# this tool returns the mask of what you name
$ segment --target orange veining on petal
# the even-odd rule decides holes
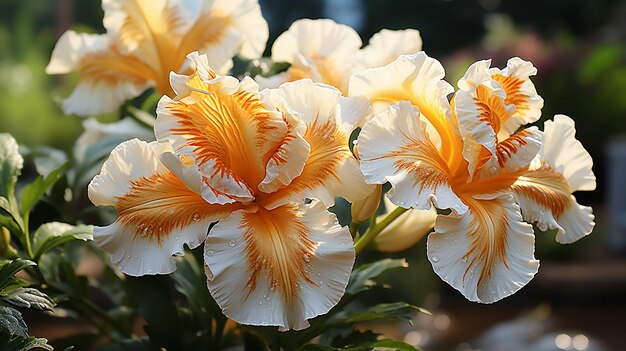
[[[308,158],[301,174],[297,177],[288,185],[271,194],[259,194],[261,198],[256,199],[263,203],[270,203],[274,201],[305,190],[310,190],[322,185],[330,179],[338,179],[337,172],[337,168],[346,158],[353,157],[348,144],[349,136],[340,130],[334,118],[330,118],[323,122],[317,119],[309,126],[303,138],[310,144],[310,154]]]
[[[528,99],[528,95],[520,91],[524,80],[511,76],[505,76],[501,74],[492,74],[492,79],[496,80],[504,89],[507,95],[505,100],[505,104],[513,104],[516,108],[518,112],[523,112],[529,110]]]
[[[418,140],[405,135],[405,137],[411,141],[398,150],[394,151],[382,158],[390,157],[399,159],[394,163],[397,172],[404,171],[411,175],[414,179],[414,187],[419,185],[418,194],[420,194],[425,190],[431,192],[435,192],[436,188],[449,182],[449,171],[445,161],[438,152],[434,145],[429,140]]]
[[[468,196],[462,198],[467,205],[472,216],[469,233],[467,234],[472,243],[471,248],[463,257],[463,261],[470,261],[463,275],[463,281],[465,281],[466,275],[476,269],[480,270],[478,284],[491,276],[491,271],[499,260],[508,268],[506,260],[507,252],[508,215],[505,208],[500,199],[488,200],[478,200]]]
[[[184,183],[171,172],[157,173],[151,176],[137,179],[130,182],[130,190],[124,195],[117,198],[115,208],[119,215],[118,221],[125,226],[134,226],[138,235],[143,236],[161,243],[162,239],[174,230],[188,227],[192,222],[212,218],[218,219],[225,216],[230,212],[237,209],[240,205],[213,205],[208,203],[199,195],[187,188]]]
[[[520,195],[525,197],[533,201],[541,206],[550,210],[556,219],[571,205],[571,190],[569,184],[562,174],[557,172],[547,164],[542,164],[541,166],[524,172],[512,186],[513,190]]]
[[[208,94],[193,92],[191,102],[187,104],[184,100],[172,102],[168,107],[171,113],[178,118],[178,122],[180,126],[172,129],[172,134],[185,137],[188,145],[192,147],[199,166],[211,161],[215,163],[213,176],[228,176],[234,179],[241,185],[248,187],[252,194],[265,175],[264,167],[278,145],[270,145],[269,135],[278,132],[277,127],[269,122],[274,117],[272,112],[266,109],[256,94],[244,90],[240,90],[231,95],[216,92]]]
[[[296,300],[299,291],[298,287],[303,282],[316,285],[308,276],[307,269],[318,245],[309,238],[310,231],[301,220],[302,215],[294,205],[285,205],[270,211],[260,207],[256,213],[245,212],[241,226],[245,231],[244,236],[245,248],[250,276],[248,280],[248,294],[256,289],[257,279],[265,279],[259,276],[263,271],[267,272],[271,290],[277,289],[288,304]]]
[[[137,85],[140,85],[154,79],[155,74],[154,70],[136,57],[122,54],[114,47],[111,47],[107,50],[88,53],[81,60],[78,66],[78,71],[82,80],[95,83],[102,82],[109,85],[113,85],[126,82]]]
[[[490,125],[497,135],[500,130],[502,123],[509,117],[501,98],[497,96],[485,85],[479,85],[476,89],[473,99],[479,111],[478,119]]]
[[[518,148],[525,146],[527,143],[524,138],[532,134],[532,131],[528,129],[525,129],[496,144],[496,153],[498,158],[498,162],[500,167],[504,167],[504,165],[509,158],[513,155],[517,153]]]

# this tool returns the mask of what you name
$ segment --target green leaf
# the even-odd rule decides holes
[[[29,213],[32,208],[35,204],[46,192],[50,187],[60,179],[65,168],[67,164],[67,162],[60,167],[53,171],[45,178],[41,175],[33,182],[25,187],[23,191],[21,196],[22,212],[24,214]]]
[[[22,155],[28,160],[32,160],[38,173],[46,177],[55,170],[59,168],[68,161],[67,155],[61,150],[48,146],[44,146],[30,147],[22,146],[20,150]]]
[[[93,240],[93,226],[89,225],[81,225],[73,226],[65,223],[55,222],[52,222],[41,225],[35,232],[33,238],[34,259],[37,260],[45,253],[62,244],[72,240],[79,240],[86,241]]]
[[[34,288],[17,288],[5,296],[0,298],[4,302],[9,303],[16,307],[26,308],[51,311],[55,304],[53,300],[45,294]]]
[[[134,277],[128,276],[125,282],[125,286],[132,305],[134,305],[141,316],[145,319],[147,323],[144,327],[146,334],[150,337],[150,341],[155,345],[170,350],[180,349],[183,343],[182,338],[182,327],[177,308],[173,301],[170,291],[170,282],[167,276],[150,276]]]
[[[4,306],[0,306],[0,331],[6,333],[10,335],[16,335],[24,337],[24,338],[28,337],[28,330],[27,326],[24,321],[20,312],[12,307]]]
[[[35,263],[31,261],[27,260],[20,259],[16,259],[5,265],[0,269],[0,294],[4,288],[8,286],[14,279],[14,275],[18,272],[24,269],[29,266],[35,265]]]
[[[350,280],[346,289],[346,292],[351,295],[355,295],[368,290],[378,285],[378,283],[373,279],[390,269],[403,268],[408,267],[406,260],[402,259],[388,259],[390,258],[363,265],[353,270]]]
[[[19,152],[19,148],[17,142],[11,135],[4,133],[0,133],[0,196],[10,200],[13,197],[15,185],[23,167],[23,159]]]
[[[328,322],[339,325],[346,324],[350,324],[360,322],[376,320],[390,320],[411,321],[411,319],[416,312],[420,312],[430,314],[429,312],[419,307],[403,302],[399,302],[395,303],[390,303],[380,304],[367,308],[354,311],[342,311],[334,315]]]
[[[314,344],[309,344],[305,345],[298,350],[302,351],[370,351],[375,349],[386,350],[409,351],[418,351],[420,350],[406,343],[389,339],[388,339],[371,342],[367,342],[338,348],[326,345]]]
[[[395,341],[390,339],[386,339],[384,340],[380,340],[370,344],[371,347],[391,349],[391,350],[406,351],[419,351],[419,349],[418,349],[413,346],[406,343],[399,341]]]
[[[46,350],[53,351],[53,347],[49,345],[47,340],[43,338],[27,337],[24,338],[0,339],[0,349],[4,351],[17,351],[40,350]]]

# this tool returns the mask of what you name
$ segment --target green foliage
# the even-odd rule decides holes
[[[21,197],[22,211],[24,214],[28,213],[32,209],[35,204],[46,192],[50,187],[60,179],[65,168],[65,164],[53,171],[44,179],[43,175],[39,175],[34,182],[27,185],[24,189]]]
[[[0,133],[0,198],[4,198],[4,201],[10,202],[13,195],[15,185],[23,167],[23,158],[19,153],[19,149],[16,141],[11,135],[4,133]]]
[[[52,222],[41,225],[34,234],[33,239],[34,259],[37,260],[45,253],[60,245],[73,240],[80,240],[84,241],[93,240],[93,226],[87,225],[81,225],[73,226],[65,223],[53,222]]]

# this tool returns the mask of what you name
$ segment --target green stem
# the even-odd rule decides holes
[[[354,245],[356,253],[358,254],[370,244],[380,232],[405,212],[408,210],[401,207],[397,207],[378,223],[376,223],[374,218],[373,223]]]
[[[360,227],[361,223],[362,222],[352,222],[349,227],[349,230],[353,238],[357,238],[356,237],[358,233],[358,228]]]
[[[30,236],[29,227],[29,218],[30,212],[29,214],[28,212],[23,214],[23,218],[24,226],[23,230],[24,238],[25,242],[24,242],[27,253],[29,259],[33,259],[34,258],[34,254],[32,250],[31,240]]]

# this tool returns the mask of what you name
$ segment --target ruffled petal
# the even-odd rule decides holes
[[[207,193],[214,192],[214,202],[225,203],[228,199],[247,202],[252,200],[266,174],[265,166],[283,141],[287,133],[287,125],[278,111],[268,109],[260,99],[256,92],[257,86],[251,79],[244,79],[241,83],[232,77],[217,77],[212,80],[201,82],[206,90],[196,89],[185,90],[189,96],[178,95],[175,101],[164,96],[159,103],[155,131],[158,141],[171,140],[174,148],[177,152],[190,152],[205,178]],[[188,77],[190,81],[197,82],[195,74]]]
[[[503,124],[501,133],[505,137],[514,133],[520,126],[534,122],[538,120],[541,114],[541,109],[544,103],[542,98],[538,95],[530,77],[536,75],[537,69],[533,66],[531,62],[516,57],[508,60],[506,68],[502,70],[494,69],[489,70],[493,79],[497,81],[504,89],[506,93],[506,98],[505,103],[514,105],[516,109],[512,116]]]
[[[348,26],[336,23],[329,19],[320,19],[314,20],[302,19],[294,22],[289,29],[278,37],[272,47],[272,61],[292,63],[292,67],[288,70],[289,82],[301,78],[310,78],[317,82],[328,84],[338,88],[343,92],[347,92],[347,85],[356,54],[362,44],[360,37],[353,29]]]
[[[340,227],[334,214],[329,213],[319,201],[306,205],[289,204],[270,210],[259,208],[257,212],[237,211],[211,229],[205,244],[205,265],[210,292],[227,317],[242,324],[279,326],[279,330],[303,329],[309,326],[308,320],[318,315],[327,313],[340,299],[344,293],[355,258],[351,235],[346,227]]]
[[[118,109],[123,102],[139,95],[153,84],[154,72],[150,66],[135,57],[122,54],[109,42],[109,38],[105,35],[78,34],[72,31],[67,31],[59,40],[53,52],[51,60],[45,71],[50,74],[62,74],[77,70],[80,76],[78,85],[69,97],[63,101],[63,109],[66,114],[75,114],[86,116],[112,112]]]
[[[397,59],[400,55],[407,54],[413,54],[422,50],[422,40],[419,31],[414,29],[396,30],[383,29],[371,37],[367,46],[359,51],[357,55],[357,68],[362,69],[380,67],[390,63]]]
[[[94,228],[94,241],[109,254],[112,263],[127,274],[137,276],[147,274],[169,274],[175,270],[175,262],[172,256],[184,254],[184,243],[193,249],[203,242],[211,222],[225,217],[232,211],[238,209],[235,205],[225,206],[209,204],[198,194],[190,189],[159,160],[159,156],[172,151],[168,145],[154,142],[148,143],[134,139],[119,145],[104,164],[100,174],[95,177],[89,185],[88,192],[90,200],[97,206],[113,206],[120,216],[114,223],[108,226]],[[180,164],[170,164],[179,170],[187,166]]]
[[[344,197],[349,201],[353,201],[364,198],[373,191],[373,187],[365,183],[359,170],[357,161],[352,154],[349,147],[349,138],[352,131],[351,123],[355,118],[350,114],[364,111],[363,105],[349,107],[344,101],[339,91],[331,86],[315,83],[307,79],[283,84],[277,91],[282,97],[291,110],[299,115],[306,124],[307,128],[304,138],[310,145],[310,154],[300,175],[292,180],[289,185],[279,190],[262,200],[266,206],[273,207],[288,201],[301,201],[305,197],[321,199],[327,206],[333,206],[336,195]],[[347,116],[347,122],[342,121],[344,112]]]
[[[428,257],[435,271],[441,278],[463,294],[470,301],[489,303],[497,301],[514,293],[529,282],[537,272],[540,263],[534,258],[534,238],[532,226],[522,222],[519,206],[514,202],[512,195],[505,195],[490,199],[464,198],[469,207],[469,211],[462,215],[452,213],[448,216],[440,215],[437,220],[434,232],[429,235],[427,246]]]
[[[389,110],[378,115],[367,123],[360,133],[358,140],[361,169],[368,183],[379,184],[389,181],[392,185],[392,189],[388,193],[389,198],[394,204],[406,208],[410,207],[421,210],[430,209],[432,204],[441,209],[450,208],[459,213],[465,212],[468,208],[457,196],[451,188],[449,182],[451,174],[445,161],[430,140],[426,131],[426,124],[420,120],[420,112],[408,102],[403,101],[391,106]]]

